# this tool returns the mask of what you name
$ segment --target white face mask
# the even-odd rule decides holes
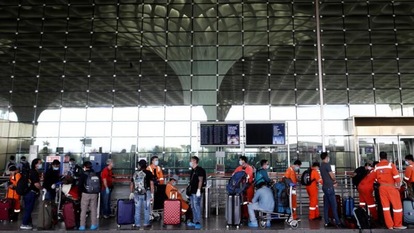
[[[328,157],[326,160],[327,164],[328,163],[330,162],[330,158]]]
[[[155,160],[154,163],[155,166],[158,166],[159,162],[158,160]]]
[[[240,167],[241,166],[243,165],[243,161],[240,160],[239,163]]]
[[[368,166],[368,170],[372,170],[372,167],[370,166]]]
[[[37,164],[36,167],[37,165],[37,169],[42,169],[42,164]]]
[[[266,165],[265,168],[266,170],[269,169],[269,165]]]
[[[176,184],[175,180],[174,182],[173,180],[172,185],[175,186]]]
[[[192,167],[193,167],[193,162],[189,162],[189,166]]]
[[[405,163],[408,167],[410,165],[408,161],[405,161]]]
[[[53,170],[57,171],[58,169],[59,171],[59,167],[53,167]]]
[[[294,168],[294,172],[295,170],[296,172],[300,170],[300,167],[299,166],[295,166]]]

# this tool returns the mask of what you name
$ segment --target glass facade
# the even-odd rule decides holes
[[[226,167],[232,168],[237,165],[237,153],[246,153],[254,163],[263,158],[271,159],[276,169],[286,166],[288,149],[292,159],[314,160],[324,144],[335,156],[337,166],[346,169],[354,165],[350,139],[343,121],[352,116],[413,116],[414,100],[414,61],[414,34],[412,16],[414,1],[349,1],[329,0],[321,1],[318,7],[313,1],[259,0],[195,0],[191,1],[149,0],[28,0],[12,1],[0,0],[0,60],[1,160],[12,154],[27,154],[30,144],[38,145],[49,153],[54,153],[56,147],[63,147],[65,151],[76,155],[100,150],[131,160],[131,153],[137,151],[140,158],[155,154],[163,158],[164,165],[172,167],[186,167],[189,155],[195,153],[199,155],[203,166],[213,168],[216,162],[215,148],[200,148],[198,125],[200,121],[288,121],[289,146],[263,149],[252,148],[226,149]],[[321,40],[317,40],[316,9],[320,14],[319,21]],[[321,46],[322,70],[318,70],[318,41]],[[92,138],[92,145],[82,148],[82,138]]]

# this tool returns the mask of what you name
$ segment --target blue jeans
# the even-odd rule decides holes
[[[37,196],[34,192],[30,191],[25,195],[23,196],[24,204],[25,205],[23,218],[22,221],[22,225],[31,225],[32,223],[32,219],[31,215],[33,211],[35,204],[35,203]]]
[[[335,221],[335,224],[340,224],[340,221],[338,216],[336,199],[335,196],[335,191],[333,187],[332,188],[328,188],[322,187],[322,189],[324,193],[324,200],[323,198],[324,204],[324,216],[325,224],[328,224],[329,222],[329,218],[328,213],[330,207],[332,210]]]
[[[193,215],[193,223],[201,223],[201,196],[199,197],[196,196],[196,194],[192,194],[190,197],[190,204],[192,209]]]
[[[101,191],[101,207],[102,211],[101,211],[103,215],[108,216],[112,214],[111,211],[110,205],[111,201],[111,195],[112,191],[111,188],[109,194],[106,193],[105,189]]]
[[[144,226],[150,224],[149,217],[150,219],[150,206],[151,192],[149,191],[148,190],[146,195],[144,195],[134,194],[135,209],[135,213],[134,220],[136,226],[141,226],[141,214],[142,206],[144,209]]]

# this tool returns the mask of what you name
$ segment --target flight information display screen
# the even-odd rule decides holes
[[[285,123],[246,123],[246,146],[262,146],[281,145],[285,145],[286,141],[285,127]]]
[[[200,126],[200,140],[202,146],[229,146],[233,145],[236,146],[240,145],[240,128],[239,124],[231,123],[202,123]]]

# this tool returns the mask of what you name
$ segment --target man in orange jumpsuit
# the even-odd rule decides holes
[[[299,172],[301,164],[302,164],[300,160],[296,160],[293,165],[288,168],[287,169],[285,173],[284,177],[291,179],[294,184],[297,185],[297,173]],[[292,219],[300,221],[301,220],[297,218],[297,214],[296,210],[297,206],[297,199],[296,190],[293,190],[292,193],[291,197],[292,199]]]
[[[177,199],[181,201],[181,214],[184,215],[187,211],[189,207],[189,206],[185,200],[183,199],[181,194],[176,187],[177,181],[178,181],[178,177],[177,175],[173,175],[170,179],[171,180],[167,183],[165,193],[167,195],[168,199]]]
[[[374,170],[376,177],[377,181],[380,185],[379,190],[380,197],[383,208],[386,227],[389,229],[406,229],[406,227],[402,225],[403,210],[399,192],[400,184],[401,179],[395,165],[387,160],[387,152],[380,152],[380,162],[376,166]],[[393,208],[393,218],[391,217],[390,208],[390,203]]]
[[[414,161],[413,155],[409,154],[411,155],[406,155],[405,158],[406,169],[404,175],[404,181],[405,181],[407,185],[408,194],[412,199],[414,196],[413,197],[414,191]]]
[[[239,165],[241,165],[237,167],[233,173],[233,174],[240,171],[245,171],[248,177],[248,187],[245,192],[244,195],[243,202],[252,202],[252,201],[254,194],[254,187],[253,183],[254,179],[254,171],[253,167],[248,164],[247,161],[247,157],[245,156],[240,156],[239,161]],[[242,208],[242,218],[247,219],[249,218],[247,207],[247,205],[243,205]]]
[[[376,205],[374,196],[373,195],[374,188],[373,183],[374,183],[376,178],[376,174],[372,166],[368,164],[368,170],[371,170],[370,171],[360,182],[357,188],[357,189],[359,193],[360,207],[364,208],[368,207],[370,215],[374,221],[378,221],[378,217]],[[374,168],[377,163],[377,161],[373,163]]]
[[[159,161],[158,156],[152,156],[151,159],[151,164],[146,168],[155,176],[153,177],[157,180],[154,180],[154,185],[163,184],[164,184],[164,179],[162,170],[159,165]]]
[[[309,196],[309,220],[316,220],[321,219],[321,218],[318,206],[318,184],[322,184],[322,180],[318,171],[320,164],[319,162],[314,162],[312,165],[310,175],[311,184],[305,187]]]
[[[21,177],[21,175],[18,171],[16,166],[15,165],[11,165],[9,168],[10,175],[9,182],[8,190],[6,194],[6,198],[14,199],[14,213],[17,215],[20,211],[20,195],[18,195],[16,191],[17,183]]]

